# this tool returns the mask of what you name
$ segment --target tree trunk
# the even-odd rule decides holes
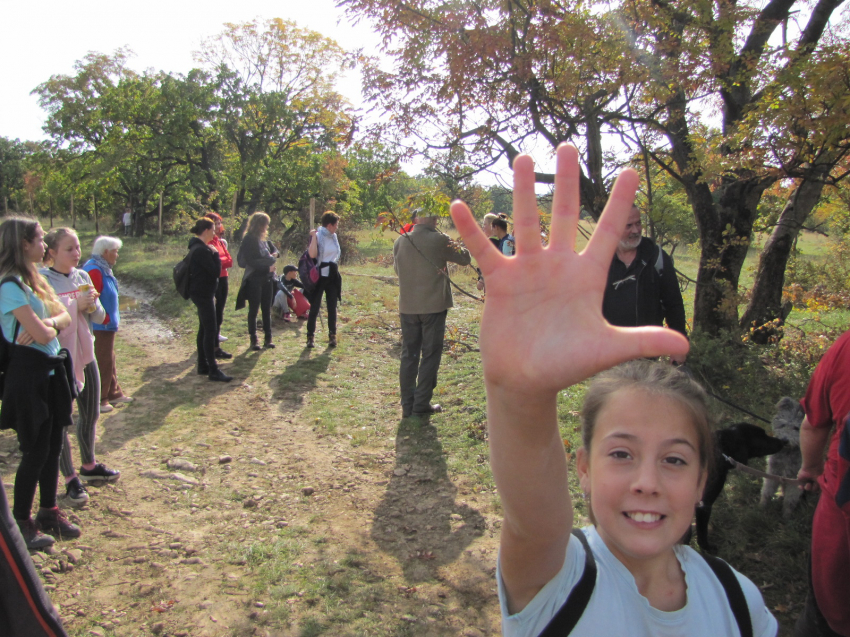
[[[783,323],[786,315],[782,307],[782,294],[786,267],[794,243],[805,221],[818,201],[824,186],[823,175],[819,175],[815,178],[802,180],[789,198],[772,233],[762,251],[750,301],[740,323],[740,327],[746,330],[753,328],[753,340],[758,343],[765,343],[771,340],[776,340],[779,333],[773,321],[779,318],[779,324]]]

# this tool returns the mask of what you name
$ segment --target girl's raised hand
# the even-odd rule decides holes
[[[579,169],[577,149],[563,143],[558,149],[549,246],[542,247],[532,159],[522,154],[514,160],[513,213],[517,255],[510,257],[502,255],[482,232],[464,203],[454,202],[451,214],[462,237],[480,267],[487,285],[487,296],[482,320],[480,342],[485,378],[489,387],[525,396],[551,394],[624,361],[642,357],[686,354],[688,341],[677,332],[659,327],[622,328],[609,325],[602,316],[602,299],[610,265],[638,187],[638,174],[628,168],[619,175],[591,240],[581,254],[574,251],[579,215]]]

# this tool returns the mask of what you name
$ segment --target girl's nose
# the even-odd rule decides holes
[[[645,461],[640,463],[634,478],[632,486],[632,490],[637,493],[648,494],[657,494],[659,490],[659,482],[658,467],[655,462]]]

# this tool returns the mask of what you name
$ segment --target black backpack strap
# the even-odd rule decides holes
[[[8,282],[14,282],[26,295],[26,292],[20,280],[15,275],[9,275],[0,280],[0,286]],[[12,340],[10,344],[14,346],[16,343],[19,332],[20,326],[20,322],[16,320],[15,323],[15,328]],[[0,337],[6,338],[1,335],[0,333]]]
[[[539,637],[564,637],[570,634],[582,616],[590,600],[596,584],[597,569],[595,560],[584,533],[578,529],[573,529],[572,534],[583,546],[585,553],[585,567],[581,578],[573,588],[562,606],[546,627],[539,635]]]
[[[739,581],[730,566],[723,560],[711,555],[699,553],[712,570],[724,589],[732,611],[737,623],[741,637],[753,637],[753,629],[748,605]]]

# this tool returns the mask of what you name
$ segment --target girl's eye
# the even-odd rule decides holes
[[[687,461],[679,457],[672,456],[664,459],[664,462],[670,464],[677,466],[685,466],[688,464]]]
[[[610,453],[609,456],[618,459],[629,459],[630,455],[627,451],[621,450],[615,450]]]

